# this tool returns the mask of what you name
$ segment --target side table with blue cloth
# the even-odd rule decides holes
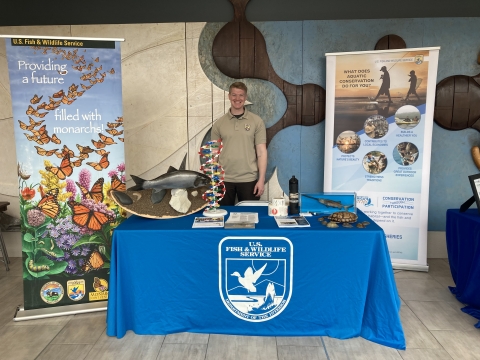
[[[457,300],[468,305],[461,310],[480,320],[480,214],[477,209],[470,209],[462,213],[456,209],[447,209],[446,236],[448,256],[452,276],[456,286],[450,288],[451,292],[456,295]],[[475,326],[480,329],[480,321]]]
[[[278,228],[273,217],[268,216],[266,207],[224,207],[229,211],[259,212],[259,222],[254,230],[246,229],[201,228],[192,229],[194,215],[168,220],[154,220],[132,216],[115,229],[113,236],[107,319],[107,335],[122,338],[129,329],[138,334],[167,334],[180,332],[272,336],[328,336],[343,339],[360,336],[371,341],[398,349],[405,349],[405,339],[399,315],[400,303],[383,230],[365,215],[359,211],[359,221],[370,221],[371,225],[364,229],[350,228],[328,228],[320,224],[317,217],[309,217],[310,228]],[[292,245],[291,294],[288,303],[278,315],[266,321],[249,322],[233,315],[222,298],[219,252],[226,237],[250,237],[256,241],[273,237],[285,239]],[[231,272],[222,271],[232,281],[238,281]]]

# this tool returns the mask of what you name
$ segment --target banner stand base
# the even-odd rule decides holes
[[[18,306],[14,316],[14,321],[22,321],[46,318],[61,316],[73,315],[77,314],[94,312],[105,311],[107,310],[107,301],[101,301],[101,302],[78,304],[57,307],[49,308],[44,308],[28,310],[24,310],[23,306]]]
[[[405,270],[418,271],[427,272],[429,271],[429,267],[428,265],[408,264],[392,263],[392,266],[394,270]]]

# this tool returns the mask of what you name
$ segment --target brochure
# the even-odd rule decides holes
[[[276,222],[277,222],[278,227],[282,228],[303,227],[310,227],[310,223],[306,220],[304,216],[290,216],[292,217],[284,216],[276,216],[278,217],[274,217]]]
[[[192,226],[192,228],[208,228],[217,227],[221,228],[224,227],[224,220],[223,216],[221,217],[195,217],[194,222]]]
[[[227,223],[242,223],[247,222],[258,223],[259,221],[258,217],[258,213],[254,212],[230,212],[230,215],[226,222]]]

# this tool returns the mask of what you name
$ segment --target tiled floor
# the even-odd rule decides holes
[[[106,336],[105,312],[19,322],[12,321],[16,306],[22,303],[23,299],[21,262],[19,258],[13,258],[10,271],[6,272],[4,266],[0,262],[0,359],[18,360],[23,359],[74,359],[78,360],[87,359],[119,359],[238,360],[291,360],[341,360],[345,359],[372,360],[409,360],[480,359],[480,330],[472,326],[478,321],[460,311],[462,305],[450,293],[447,286],[453,284],[447,261],[442,259],[429,259],[430,273],[406,271],[396,271],[397,286],[402,300],[401,317],[407,341],[407,351],[399,351],[369,342],[361,338],[342,340],[325,337],[262,337],[183,333],[164,336],[139,336],[129,331],[121,340]]]

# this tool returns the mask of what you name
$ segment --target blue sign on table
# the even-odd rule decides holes
[[[231,313],[240,319],[251,322],[258,322],[267,321],[280,314],[288,305],[292,292],[293,270],[293,245],[289,239],[281,237],[224,237],[219,244],[219,291],[224,304]]]

